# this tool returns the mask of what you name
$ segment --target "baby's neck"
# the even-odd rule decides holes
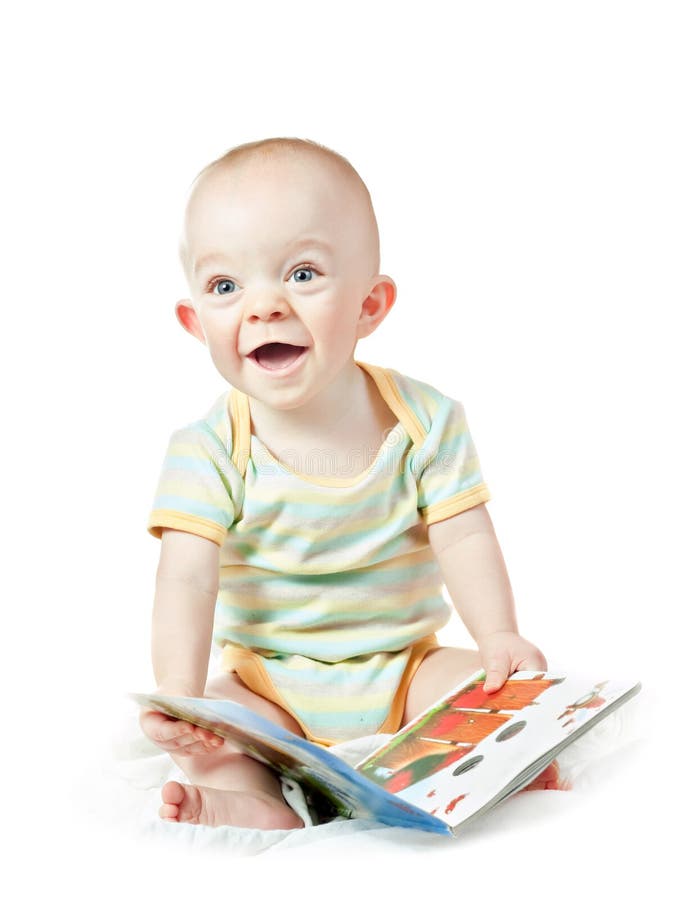
[[[251,431],[276,459],[302,477],[318,477],[318,452],[325,454],[321,475],[350,479],[363,474],[372,463],[383,443],[387,432],[398,422],[397,418],[381,395],[375,381],[352,360],[346,369],[344,378],[338,378],[310,404],[298,410],[271,410],[250,397]]]
[[[288,410],[279,410],[269,407],[250,396],[249,401],[252,431],[266,443],[265,436],[272,435],[294,437],[302,443],[308,440],[317,442],[318,438],[345,433],[348,422],[362,421],[370,416],[371,406],[368,376],[351,360],[336,379],[323,391],[302,407]]]

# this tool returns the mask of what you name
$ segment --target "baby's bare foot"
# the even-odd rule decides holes
[[[290,829],[303,827],[304,823],[284,801],[263,793],[248,793],[230,790],[226,791],[170,781],[163,786],[161,794],[164,801],[158,812],[164,821],[184,822],[211,826],[228,825],[247,828],[274,829]]]

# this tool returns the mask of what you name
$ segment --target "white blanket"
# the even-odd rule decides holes
[[[615,781],[617,791],[626,792],[639,781],[633,766],[643,757],[644,734],[647,729],[647,709],[636,698],[603,721],[559,756],[562,773],[572,782],[572,791],[529,792],[515,796],[487,814],[457,839],[389,827],[363,821],[338,819],[327,824],[289,831],[266,831],[223,826],[216,828],[179,823],[167,823],[159,819],[160,789],[167,780],[187,781],[185,777],[168,756],[146,739],[139,729],[136,709],[130,707],[119,724],[108,758],[99,777],[91,773],[81,780],[78,793],[83,810],[102,817],[129,836],[148,837],[170,844],[221,850],[236,856],[292,852],[316,845],[325,850],[335,849],[357,851],[397,845],[398,854],[473,844],[477,840],[492,842],[492,836],[510,827],[515,833],[531,831],[535,816],[542,826],[557,824],[570,813],[582,813],[587,794],[595,794],[597,785]],[[333,751],[351,763],[356,762],[387,738],[380,735],[338,745]],[[304,817],[303,799],[298,788],[287,787],[287,801]],[[605,806],[597,811],[605,821]]]

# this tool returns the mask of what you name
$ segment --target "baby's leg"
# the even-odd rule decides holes
[[[461,648],[437,647],[429,651],[417,670],[410,684],[405,704],[401,727],[411,721],[447,692],[482,667],[479,652]]]
[[[478,652],[460,648],[438,647],[429,652],[415,673],[410,685],[405,705],[402,726],[411,721],[442,696],[483,666]],[[566,789],[570,786],[560,778],[557,760],[554,761],[529,784],[524,790],[549,789]]]
[[[284,801],[279,780],[276,774],[262,764],[242,754],[226,742],[221,747],[203,755],[190,756],[171,753],[172,758],[193,784],[187,785],[174,781],[166,783],[162,790],[163,804],[159,811],[160,817],[168,821],[188,822],[214,826],[228,824],[240,827],[254,827],[268,829],[303,827],[303,822]],[[208,681],[205,697],[233,700],[244,705],[263,716],[297,734],[302,734],[298,724],[282,708],[248,690],[235,674],[226,673]]]

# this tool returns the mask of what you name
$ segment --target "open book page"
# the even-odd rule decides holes
[[[635,693],[640,686],[629,682],[599,681],[541,672],[517,672],[498,691],[490,694],[484,692],[484,674],[481,670],[402,730],[386,745],[361,762],[356,769],[392,793],[443,820],[454,829],[529,782],[576,736]]]
[[[172,717],[185,720],[206,728],[234,743],[246,754],[262,762],[301,785],[314,809],[323,817],[332,817],[339,814],[349,817],[372,819],[387,824],[449,834],[449,830],[443,822],[387,792],[359,774],[343,761],[326,750],[278,726],[241,705],[227,700],[173,697],[154,694],[130,694],[131,698],[142,706],[155,709]]]

